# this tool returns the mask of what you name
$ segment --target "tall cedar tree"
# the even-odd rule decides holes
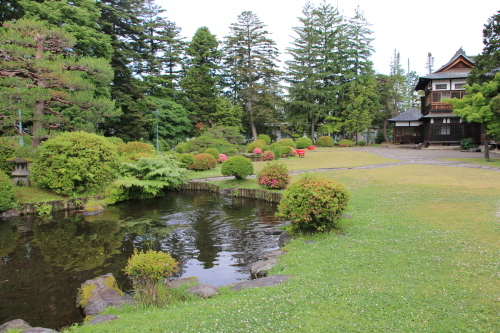
[[[230,92],[234,101],[243,107],[253,138],[257,139],[257,126],[276,121],[276,113],[281,100],[281,89],[279,83],[281,73],[278,69],[278,51],[275,42],[268,37],[269,33],[265,30],[265,26],[253,12],[245,11],[238,16],[237,22],[230,25],[231,35],[226,37],[224,51],[225,55],[224,64]]]
[[[31,128],[32,144],[36,148],[51,130],[92,130],[95,124],[103,122],[104,117],[116,115],[114,104],[103,92],[97,93],[98,84],[103,88],[111,81],[113,74],[108,61],[102,58],[78,57],[73,53],[75,42],[74,37],[62,28],[55,28],[43,21],[22,19],[14,23],[6,22],[0,33],[0,43],[2,50],[0,54],[0,93],[1,125],[3,132],[16,129],[16,123],[20,120]],[[17,114],[22,109],[22,118]]]
[[[185,63],[184,76],[181,80],[181,85],[185,98],[185,104],[192,120],[193,124],[198,124],[198,128],[203,127],[207,125],[212,126],[215,122],[212,115],[216,112],[220,92],[219,87],[219,77],[218,72],[220,68],[220,62],[222,54],[218,48],[219,43],[214,35],[212,35],[207,27],[199,27],[185,51],[188,58]]]
[[[497,72],[500,72],[500,10],[496,14],[489,18],[483,29],[483,52],[475,58],[475,65],[472,69],[470,74],[468,77],[467,82],[470,86],[474,83],[484,83],[492,80]]]

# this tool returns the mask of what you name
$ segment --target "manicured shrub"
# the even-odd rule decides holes
[[[128,142],[118,148],[119,153],[124,156],[130,156],[134,155],[139,154],[142,156],[154,156],[155,154],[155,150],[153,146],[149,144],[141,142]]]
[[[178,143],[176,147],[176,150],[174,150],[178,153],[182,153],[181,154],[186,152],[186,145],[188,145],[184,142],[180,142],[182,143]]]
[[[13,202],[15,195],[15,193],[12,181],[8,175],[0,169],[0,212],[3,211],[7,210],[12,208]]]
[[[247,152],[251,153],[255,150],[254,149],[258,147],[262,149],[262,148],[266,146],[266,143],[262,140],[257,140],[247,145]]]
[[[328,136],[321,136],[316,142],[317,145],[324,147],[333,147],[334,145],[334,140],[332,137]]]
[[[374,142],[377,144],[380,144],[384,142],[385,140],[384,136],[382,131],[378,131],[375,138]]]
[[[206,170],[211,169],[216,167],[217,163],[217,161],[212,155],[204,153],[202,153],[195,156],[195,160],[194,162],[191,166],[192,169],[197,170]]]
[[[203,152],[208,148],[213,148],[217,147],[219,152],[226,152],[227,150],[234,149],[234,145],[223,139],[218,139],[214,138],[204,135],[203,135],[191,140],[186,142],[185,152],[189,152],[191,153],[198,152],[196,153]]]
[[[159,283],[163,283],[163,280],[171,275],[178,270],[178,262],[168,253],[157,251],[149,250],[145,252],[134,251],[134,254],[128,259],[127,264],[123,271],[131,277],[137,294],[144,292],[148,294],[151,298],[151,303],[156,304],[158,297],[157,292]]]
[[[301,137],[296,140],[296,148],[299,149],[305,149],[305,148],[313,145],[312,141],[310,138],[306,137]]]
[[[267,151],[263,153],[262,160],[265,161],[271,161],[275,159],[275,156],[273,152],[271,151]]]
[[[283,189],[287,187],[290,182],[290,177],[286,166],[282,163],[276,161],[274,162],[270,162],[265,165],[263,169],[259,172],[257,176],[259,185],[269,189]]]
[[[112,182],[116,177],[116,172],[118,164],[117,148],[103,137],[81,131],[79,132],[68,132],[43,142],[40,148],[39,157],[30,165],[32,179],[41,187],[50,189],[59,194],[66,195],[80,195],[93,193]]]
[[[268,135],[264,134],[259,134],[257,138],[257,140],[262,140],[267,144],[265,145],[270,145],[271,143],[271,139]]]
[[[227,176],[234,176],[238,179],[242,179],[252,174],[253,174],[254,170],[252,162],[247,158],[243,156],[233,156],[228,159],[223,163],[221,167],[221,171],[222,175]]]
[[[366,141],[362,140],[360,140],[358,144],[363,147],[364,146],[366,145]]]
[[[341,139],[343,140],[339,141],[339,145],[342,147],[352,147],[354,144],[354,142],[348,139]]]
[[[260,147],[256,147],[253,151],[254,154],[262,154],[263,152],[263,151]]]
[[[282,154],[287,156],[291,156],[292,150],[293,149],[289,146],[283,146],[282,153]]]
[[[215,148],[209,148],[204,151],[204,153],[206,153],[211,155],[216,159],[218,159],[220,152]]]
[[[472,148],[476,148],[477,146],[475,143],[473,138],[465,138],[460,140],[460,144],[462,149],[467,150]]]
[[[219,156],[217,160],[218,163],[222,163],[228,159],[227,155],[221,153],[220,155],[219,153]]]
[[[271,150],[274,154],[275,159],[277,159],[281,158],[282,154],[283,146],[277,143],[274,143],[270,145]]]
[[[290,146],[294,148],[297,148],[296,143],[293,139],[289,138],[286,138],[279,140],[278,143],[283,146]]]
[[[322,231],[333,228],[336,222],[341,218],[342,214],[349,200],[350,196],[343,186],[332,180],[316,176],[306,176],[292,183],[285,192],[278,207],[277,217],[291,220],[291,231]]]
[[[179,155],[178,160],[180,164],[180,166],[184,168],[188,168],[195,163],[195,155],[190,153],[183,153]]]

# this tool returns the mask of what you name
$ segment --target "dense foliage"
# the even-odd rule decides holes
[[[111,183],[116,177],[116,172],[118,164],[117,148],[104,137],[80,131],[63,133],[55,138],[45,141],[40,148],[39,157],[30,165],[32,179],[40,186],[46,188],[63,195],[80,195],[94,193]]]
[[[317,145],[324,147],[333,147],[334,145],[334,140],[332,137],[328,136],[321,136],[316,142]]]
[[[253,174],[254,170],[252,162],[247,158],[243,156],[233,156],[228,159],[222,163],[221,170],[222,175],[227,176],[235,176],[236,179],[241,179],[245,178],[250,175]]]
[[[190,168],[190,166],[194,164],[195,160],[195,155],[190,153],[183,153],[178,157],[179,163],[180,161],[180,166],[186,168]]]
[[[335,227],[335,223],[340,219],[345,208],[349,200],[350,196],[344,187],[338,183],[332,180],[316,176],[306,176],[292,183],[285,192],[280,202],[276,216],[284,219],[291,220],[291,231],[324,231]]]
[[[267,163],[263,168],[257,175],[259,185],[269,189],[283,189],[287,187],[291,179],[289,175],[287,167],[282,163],[276,161]]]
[[[13,186],[12,180],[10,178],[4,171],[0,170],[0,212],[12,208],[13,202],[13,200],[15,196],[15,192]]]

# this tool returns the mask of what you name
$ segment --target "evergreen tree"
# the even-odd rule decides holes
[[[0,25],[4,22],[21,18],[22,17],[24,13],[21,5],[18,0],[12,0],[8,1],[1,1],[0,4]]]
[[[78,57],[74,53],[75,38],[64,29],[51,26],[44,21],[21,19],[14,23],[6,22],[0,32],[0,44],[2,51],[0,55],[0,107],[3,111],[0,125],[3,131],[11,131],[19,120],[30,127],[33,139],[32,144],[35,148],[53,130],[85,130],[90,131],[106,117],[117,115],[117,111],[104,88],[112,79],[113,73],[107,60],[102,58]],[[22,118],[18,115],[18,110],[22,110]]]
[[[275,42],[268,37],[269,33],[264,30],[265,26],[253,12],[246,11],[238,16],[237,22],[230,25],[231,35],[226,37],[224,50],[225,54],[224,66],[227,71],[227,76],[230,92],[234,101],[242,105],[254,139],[257,139],[257,125],[275,121],[277,107],[281,100],[281,89],[279,85],[280,75],[277,64],[278,51]]]
[[[483,29],[483,42],[484,46],[482,54],[478,55],[475,59],[475,65],[472,69],[470,74],[468,77],[467,82],[470,86],[474,83],[484,83],[493,79],[496,73],[500,71],[500,10],[496,14],[489,18]]]
[[[194,124],[207,125],[212,126],[215,122],[213,116],[217,108],[219,95],[221,94],[219,88],[219,65],[222,55],[218,47],[219,43],[214,35],[212,35],[207,27],[201,27],[197,31],[188,47],[186,48],[186,52],[188,59],[185,65],[185,75],[181,80],[181,85],[185,98],[185,103]]]
[[[429,74],[433,73],[434,69],[434,57],[433,57],[431,52],[428,52],[426,63],[427,74]]]

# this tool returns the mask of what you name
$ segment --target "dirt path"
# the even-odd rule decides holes
[[[299,174],[309,172],[314,172],[356,169],[369,169],[380,168],[408,164],[418,164],[429,165],[448,166],[478,169],[482,169],[500,172],[500,167],[490,166],[458,161],[443,161],[442,158],[483,158],[483,153],[479,152],[464,152],[456,150],[452,150],[438,149],[434,150],[428,149],[422,150],[403,148],[367,147],[361,148],[351,148],[350,151],[359,151],[372,153],[387,158],[401,160],[398,162],[393,162],[354,167],[328,168],[314,169],[294,171],[290,171],[290,174]],[[235,178],[233,177],[215,177],[190,180],[194,182],[222,180]],[[500,156],[495,153],[491,153],[492,157]],[[246,178],[254,178],[257,176],[253,175]],[[316,153],[314,151],[309,153]]]

